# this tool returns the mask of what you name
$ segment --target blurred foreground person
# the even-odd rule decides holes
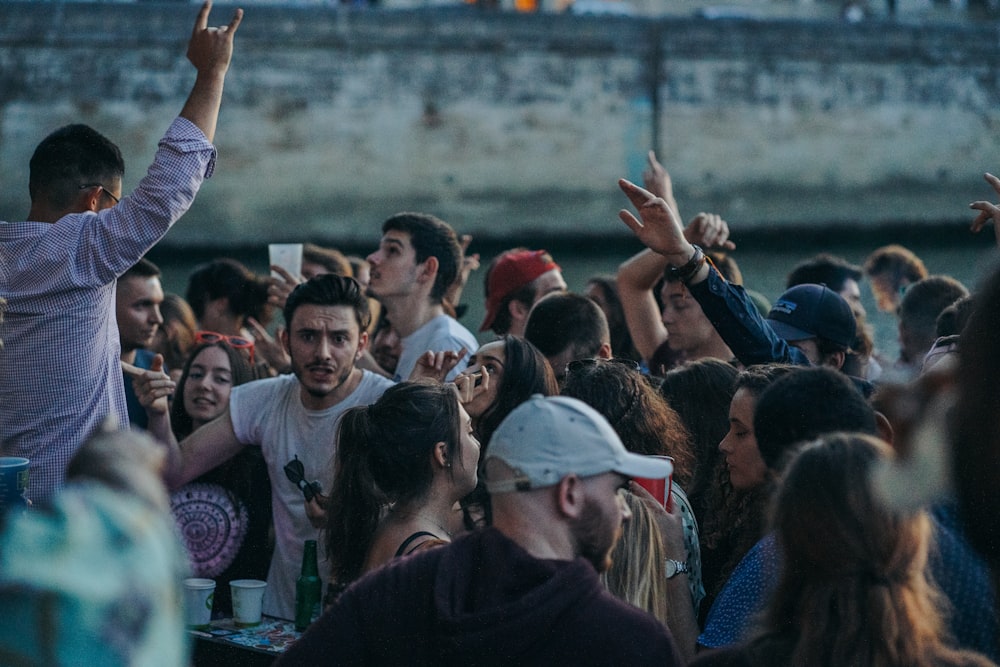
[[[176,537],[166,492],[160,478],[164,452],[149,438],[136,432],[100,432],[86,442],[68,465],[66,486],[52,498],[51,507],[8,516],[0,537],[0,605],[4,619],[0,626],[0,665],[149,665],[180,666],[188,664],[188,642],[183,618],[182,582],[187,573],[187,557]]]

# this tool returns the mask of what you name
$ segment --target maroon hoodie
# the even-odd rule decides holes
[[[538,560],[494,528],[471,533],[449,545],[397,560],[361,579],[345,591],[336,602],[279,661],[278,665],[451,665],[470,667],[485,665],[653,665],[667,667],[682,664],[668,630],[653,617],[613,597],[604,589],[592,565],[581,557],[571,561]]]

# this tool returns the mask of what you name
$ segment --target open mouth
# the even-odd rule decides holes
[[[307,371],[314,377],[318,379],[326,379],[332,376],[335,372],[333,368],[325,366],[313,366],[307,368]]]

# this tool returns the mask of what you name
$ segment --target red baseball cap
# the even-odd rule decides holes
[[[496,261],[487,278],[486,295],[486,315],[479,330],[484,331],[490,329],[498,313],[504,299],[513,292],[523,287],[548,271],[561,269],[546,250],[525,250],[505,253]]]

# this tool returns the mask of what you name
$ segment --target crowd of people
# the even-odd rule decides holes
[[[217,580],[216,614],[230,614],[226,582],[244,577],[267,580],[264,614],[295,618],[296,586],[306,540],[325,544],[319,566],[325,592],[323,614],[283,656],[280,664],[335,664],[986,665],[1000,659],[995,587],[1000,559],[994,513],[1000,441],[992,379],[1000,367],[993,340],[1000,311],[1000,268],[974,292],[951,276],[930,274],[920,258],[899,244],[875,249],[862,267],[825,252],[789,267],[786,290],[771,300],[743,282],[729,224],[717,214],[699,213],[684,225],[668,171],[650,151],[642,186],[621,179],[622,221],[647,248],[572,292],[555,258],[543,249],[515,246],[485,263],[483,344],[461,321],[481,259],[451,225],[428,213],[401,212],[383,221],[380,240],[365,259],[306,243],[299,275],[277,266],[262,277],[223,256],[194,270],[184,295],[163,293],[160,270],[144,256],[183,214],[215,167],[213,137],[241,10],[226,26],[208,27],[208,1],[199,12],[187,53],[198,74],[188,101],[164,137],[148,174],[132,193],[122,194],[123,161],[115,144],[83,124],[63,127],[41,141],[30,163],[31,208],[26,222],[0,223],[0,454],[31,460],[28,510],[0,510],[0,608],[21,611],[0,630],[0,662],[24,663],[186,664],[188,643],[180,618],[180,579],[189,574]],[[899,359],[881,356],[860,301],[866,277],[880,309],[897,314]],[[1000,205],[978,200],[972,231],[1000,221]],[[998,197],[1000,179],[986,177]]]

